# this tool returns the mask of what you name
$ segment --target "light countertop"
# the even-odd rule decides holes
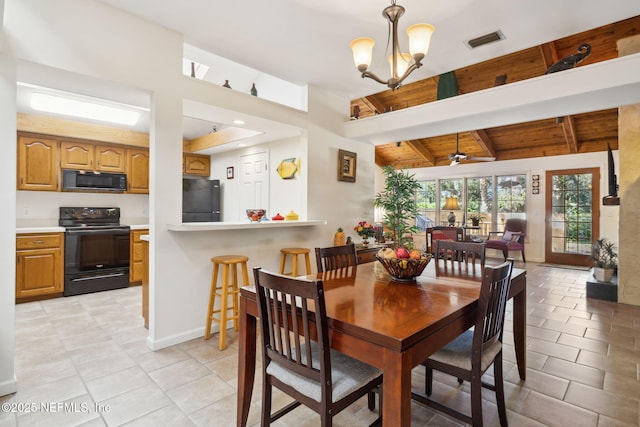
[[[16,234],[33,233],[61,233],[65,231],[65,228],[58,225],[58,218],[53,219],[18,219],[16,222]],[[129,225],[132,230],[145,229],[149,229],[148,218],[126,218],[121,220],[121,224],[125,225]]]
[[[270,221],[250,222],[246,221],[240,222],[201,222],[174,224],[168,224],[167,229],[171,231],[220,231],[227,230],[256,229],[282,228],[289,227],[311,226],[322,225],[326,225],[327,220],[297,220],[295,221]]]

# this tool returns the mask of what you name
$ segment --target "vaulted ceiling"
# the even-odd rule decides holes
[[[607,150],[607,143],[615,150],[618,145],[618,112],[616,108],[587,113],[460,133],[458,137],[459,151],[470,157],[494,157],[498,160],[506,160],[590,152]],[[490,88],[502,83],[499,76],[506,77],[506,84],[543,75],[547,68],[562,58],[575,53],[582,43],[591,44],[591,54],[576,66],[578,67],[618,57],[616,44],[619,39],[640,34],[640,20],[639,16],[500,57],[454,71],[458,85],[459,95]],[[391,165],[397,168],[413,168],[446,165],[452,163],[448,156],[456,151],[456,134],[378,145],[375,149],[375,161],[379,166]],[[352,112],[359,109],[358,117],[362,118],[436,101],[439,76],[404,85],[396,91],[389,90],[352,100]]]

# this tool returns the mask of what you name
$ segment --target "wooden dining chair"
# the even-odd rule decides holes
[[[483,275],[474,328],[467,330],[422,363],[426,367],[425,396],[412,392],[413,399],[477,427],[483,425],[481,387],[495,391],[500,422],[501,426],[508,426],[504,396],[502,357],[502,343],[505,312],[511,280],[514,259],[509,259],[498,266],[486,266]],[[432,393],[433,369],[455,376],[460,380],[471,381],[471,417],[429,398]],[[482,375],[493,364],[494,384],[482,383]]]
[[[334,247],[315,248],[317,268],[318,273],[330,270],[335,270],[357,265],[357,256],[355,246],[355,244],[348,244],[350,245],[332,246]]]
[[[255,268],[254,273],[263,349],[263,388],[261,425],[266,427],[301,404],[320,414],[321,426],[332,426],[332,417],[363,396],[382,385],[382,371],[330,348],[329,332],[324,295],[323,281],[289,277]],[[272,414],[272,390],[274,386],[296,400]],[[372,425],[377,425],[382,421],[380,416]]]
[[[434,256],[435,262],[436,276],[439,276],[443,269],[446,273],[450,269],[452,273],[458,273],[475,274],[477,262],[482,270],[485,265],[485,254],[486,244],[466,241],[462,242],[454,241],[437,240],[435,244]]]

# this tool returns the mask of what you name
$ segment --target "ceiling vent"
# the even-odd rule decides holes
[[[470,40],[466,43],[471,49],[484,45],[501,40],[505,39],[504,34],[500,30],[494,32],[475,38]]]

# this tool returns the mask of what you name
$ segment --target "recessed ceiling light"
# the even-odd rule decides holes
[[[136,124],[140,116],[139,112],[106,105],[53,95],[34,92],[31,96],[30,105],[34,110],[102,121],[127,125],[132,125]]]
[[[232,122],[235,124],[240,125],[244,125],[245,123],[245,121],[238,119],[237,119]]]

